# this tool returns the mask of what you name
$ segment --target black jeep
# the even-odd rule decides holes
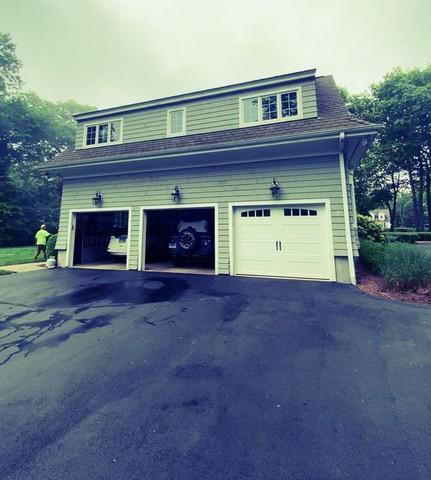
[[[176,228],[176,232],[171,238],[169,244],[169,250],[175,265],[179,266],[187,260],[194,259],[204,259],[210,261],[214,255],[214,248],[212,236],[209,229],[207,220],[189,221],[181,220]]]

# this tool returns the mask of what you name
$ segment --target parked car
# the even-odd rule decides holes
[[[110,255],[115,256],[126,256],[127,254],[128,240],[128,236],[125,234],[117,236],[111,235],[109,243],[107,247],[107,251]]]
[[[213,257],[214,248],[212,236],[209,231],[208,220],[203,220],[191,221],[181,220],[177,226],[175,235],[172,236],[169,243],[169,250],[175,265],[180,265],[185,261],[193,258],[197,258],[209,260]]]

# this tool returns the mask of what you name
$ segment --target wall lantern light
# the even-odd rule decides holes
[[[175,186],[171,194],[171,199],[176,203],[178,203],[180,200],[180,195],[181,197],[180,191],[178,185],[175,185]]]
[[[271,185],[269,188],[271,192],[273,198],[279,198],[280,194],[280,187],[277,182],[275,177],[273,177],[273,180]]]
[[[101,192],[97,191],[92,199],[93,203],[94,206],[97,207],[101,205],[103,201],[103,198]]]

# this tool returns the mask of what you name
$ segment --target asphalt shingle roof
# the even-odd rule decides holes
[[[361,120],[350,115],[338,90],[332,76],[316,77],[316,88],[318,117],[293,121],[225,130],[214,132],[188,135],[177,137],[143,141],[85,149],[74,149],[70,147],[50,161],[44,163],[43,167],[75,164],[92,162],[96,163],[114,159],[140,157],[178,152],[202,148],[215,148],[219,146],[226,146],[262,140],[262,142],[281,137],[286,138],[301,135],[312,135],[337,130],[342,131],[367,126],[376,127],[374,124]]]

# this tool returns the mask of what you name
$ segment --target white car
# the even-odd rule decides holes
[[[107,251],[110,255],[117,256],[126,256],[127,254],[128,240],[128,236],[126,235],[122,235],[118,236],[111,236],[110,239],[107,249]]]

